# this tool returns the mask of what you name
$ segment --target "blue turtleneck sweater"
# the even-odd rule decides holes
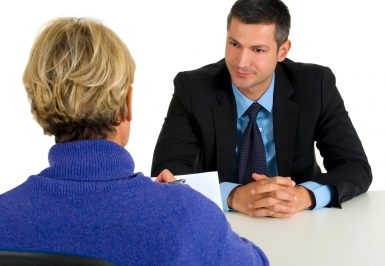
[[[141,173],[134,173],[134,162],[129,153],[122,147],[108,140],[85,140],[53,145],[49,153],[49,167],[37,175],[30,176],[24,183],[0,196],[0,249],[7,250],[42,251],[47,252],[76,254],[104,259],[119,265],[268,265],[268,260],[262,251],[252,243],[240,237],[232,231],[222,211],[212,202],[186,185],[178,184],[163,184],[155,182]]]

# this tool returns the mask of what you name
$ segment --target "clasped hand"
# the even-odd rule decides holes
[[[236,187],[230,194],[227,201],[229,207],[237,211],[256,217],[266,216],[278,218],[289,218],[296,213],[311,206],[314,200],[310,191],[301,186],[296,186],[295,182],[289,177],[284,177],[278,176],[271,178],[269,178],[264,175],[253,174],[252,176],[255,181],[243,186]]]

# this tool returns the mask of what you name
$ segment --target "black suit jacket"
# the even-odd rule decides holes
[[[314,181],[321,184],[331,185],[337,193],[337,198],[330,206],[341,207],[341,203],[367,191],[372,181],[371,169],[361,143],[344,106],[343,101],[335,85],[335,77],[329,68],[312,64],[296,63],[288,59],[277,64],[275,72],[275,86],[273,102],[273,122],[277,164],[279,176],[290,176],[297,184],[307,181]],[[161,131],[154,151],[151,176],[156,176],[164,169],[168,169],[175,175],[211,171],[218,171],[220,182],[229,181],[236,147],[236,134],[237,116],[236,105],[231,86],[231,79],[224,60],[195,70],[178,73],[174,80],[175,90]],[[314,142],[320,151],[327,173],[321,173],[315,157]]]

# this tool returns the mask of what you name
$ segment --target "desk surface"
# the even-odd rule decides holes
[[[252,218],[244,214],[233,212],[226,213],[227,219],[231,225],[232,229],[240,235],[252,241],[264,251],[269,259],[272,266],[310,265],[314,266],[321,265],[385,265],[385,191],[370,191],[342,204],[343,209],[325,208],[314,211],[303,211],[288,219],[264,218]]]

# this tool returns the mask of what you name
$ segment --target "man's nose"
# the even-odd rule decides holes
[[[250,55],[248,50],[246,49],[241,49],[238,55],[238,67],[242,68],[244,67],[248,67],[250,63]]]

